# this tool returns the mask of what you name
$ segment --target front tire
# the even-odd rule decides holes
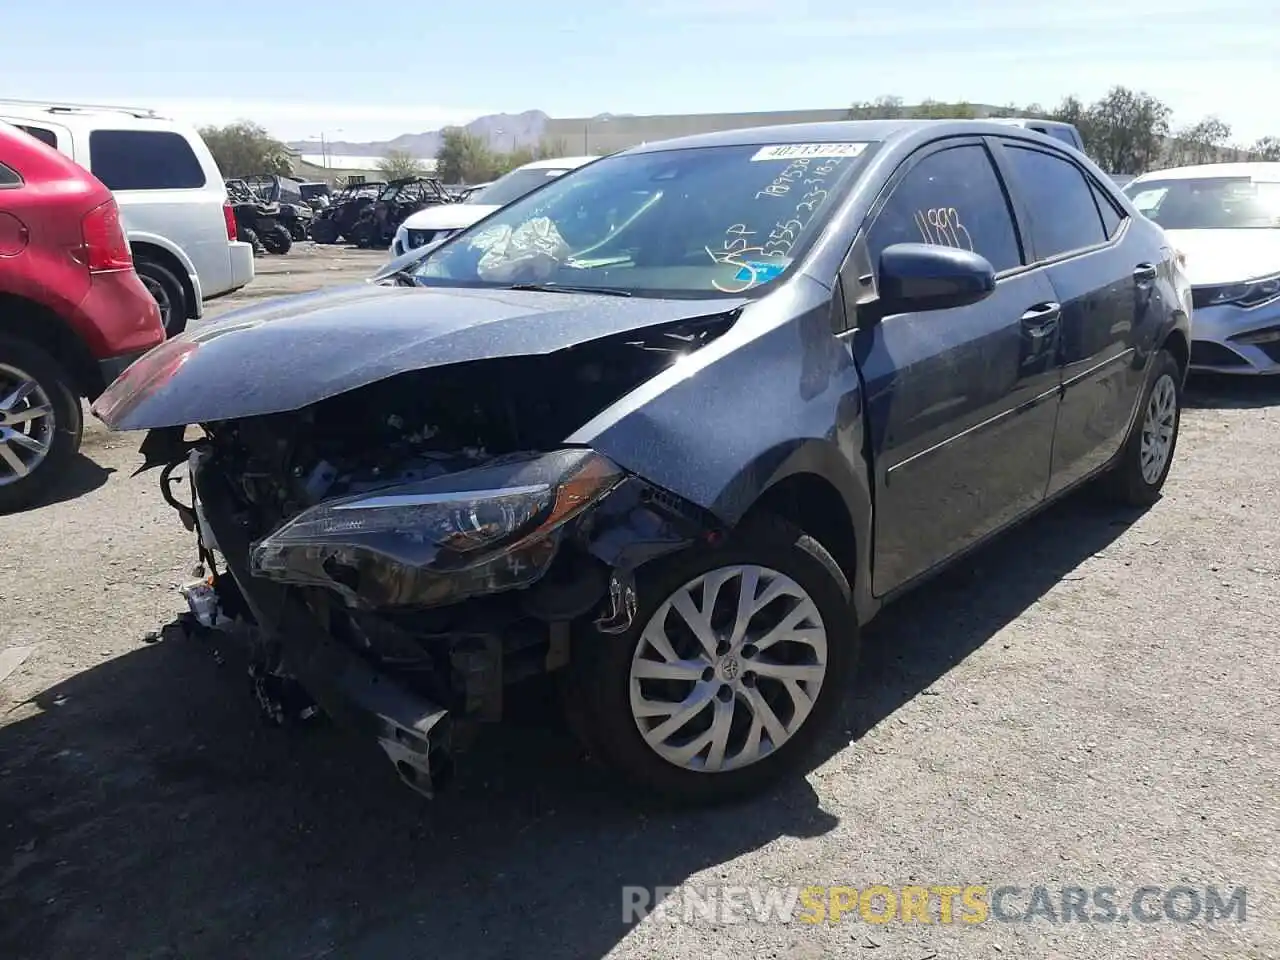
[[[22,509],[36,501],[65,469],[80,447],[83,427],[82,409],[69,377],[56,360],[43,350],[28,342],[0,337],[0,513]]]
[[[287,254],[291,248],[293,240],[288,228],[282,224],[276,223],[260,234],[261,242],[269,253],[280,255]]]
[[[1151,379],[1143,395],[1137,418],[1117,461],[1106,476],[1106,492],[1114,502],[1136,507],[1149,507],[1158,500],[1172,464],[1178,436],[1183,398],[1183,373],[1176,360],[1168,350],[1161,350],[1154,359]]]
[[[638,608],[630,630],[614,637],[587,630],[576,639],[567,686],[571,719],[590,753],[641,788],[682,803],[713,803],[739,799],[763,788],[802,763],[839,701],[857,652],[858,632],[846,579],[828,552],[814,539],[777,517],[763,515],[747,520],[719,546],[693,548],[641,570],[637,583]]]

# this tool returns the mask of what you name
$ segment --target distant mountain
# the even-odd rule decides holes
[[[515,114],[498,114],[482,116],[462,126],[466,131],[485,139],[495,150],[510,151],[519,147],[536,147],[542,139],[548,115],[539,109]],[[436,156],[442,141],[442,129],[413,134],[403,134],[389,141],[351,142],[347,141],[327,141],[325,147],[331,157],[348,156],[385,156],[389,150],[404,151],[418,158],[427,159]],[[318,154],[322,151],[318,140],[292,141],[287,145],[300,153]]]

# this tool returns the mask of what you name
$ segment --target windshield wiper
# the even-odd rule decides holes
[[[597,294],[602,295],[622,297],[632,297],[632,292],[616,288],[526,282],[509,285],[508,289],[524,291]]]
[[[394,285],[405,287],[417,287],[416,275],[411,267],[405,267],[396,271],[385,278],[394,281]],[[414,267],[418,266],[415,262]]]

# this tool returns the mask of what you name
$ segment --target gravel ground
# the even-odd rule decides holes
[[[403,788],[376,749],[326,728],[282,733],[258,722],[236,654],[163,628],[183,606],[174,589],[194,562],[189,537],[160,498],[154,473],[131,479],[139,436],[113,436],[90,424],[78,470],[45,506],[0,521],[0,675],[9,649],[29,648],[27,658],[0,683],[0,958],[263,958],[806,958],[1257,958],[1280,957],[1280,773],[1273,612],[1280,574],[1280,384],[1195,383],[1166,497],[1146,514],[1116,515],[1079,496],[1052,509],[879,618],[868,632],[863,668],[812,775],[768,798],[725,811],[673,813],[638,806],[583,763],[550,711],[533,701],[469,755],[453,791],[430,803]],[[1026,910],[1031,886],[1115,886],[1123,911],[1138,886],[1247,888],[1247,920],[1134,923],[865,923],[727,923],[669,917],[622,923],[622,886],[840,885],[881,884],[1020,886],[1006,910]],[[259,279],[212,309],[365,276],[383,255],[301,245],[286,257],[259,260]]]

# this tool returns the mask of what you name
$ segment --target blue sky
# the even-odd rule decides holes
[[[254,118],[283,138],[380,139],[471,119],[482,113],[542,109],[555,116],[837,107],[881,95],[997,103],[1038,101],[1052,105],[1069,92],[1091,100],[1116,83],[1150,91],[1173,106],[1177,123],[1217,112],[1244,142],[1280,131],[1280,24],[1273,0],[932,0],[904,3],[881,0],[606,0],[602,2],[520,3],[510,0],[353,4],[346,0],[252,3],[240,0],[185,6],[165,0],[104,4],[98,0],[62,0],[58,3],[9,3],[0,32],[0,96],[152,105],[198,123]]]

